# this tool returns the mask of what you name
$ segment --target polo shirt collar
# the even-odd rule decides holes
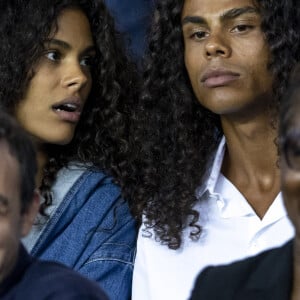
[[[215,199],[222,218],[227,218],[243,216],[254,216],[256,213],[247,201],[234,185],[221,173],[221,169],[224,157],[226,146],[226,141],[224,136],[223,136],[216,151],[214,156],[212,156],[212,160],[211,168],[209,168],[204,183],[196,189],[196,196],[198,200],[205,194],[211,195]],[[286,216],[287,214],[284,204],[281,191],[275,199],[264,217],[261,221],[264,223],[270,224]]]
[[[221,170],[222,164],[224,158],[226,141],[225,142],[225,137],[223,136],[215,153],[215,155],[212,155],[212,167],[208,169],[204,182],[201,186],[197,188],[196,192],[196,196],[199,200],[203,195],[207,190],[210,194],[214,194],[216,184]],[[208,166],[210,165],[209,163]]]

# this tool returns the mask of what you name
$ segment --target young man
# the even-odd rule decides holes
[[[296,234],[294,240],[287,243],[282,247],[270,250],[254,257],[225,266],[213,267],[207,268],[199,275],[192,295],[191,300],[203,299],[208,300],[218,299],[227,300],[236,300],[240,299],[247,300],[261,300],[265,299],[280,300],[300,300],[300,294],[300,197],[300,84],[300,65],[296,71],[281,111],[280,126],[280,146],[282,155],[281,166],[281,178],[283,194],[286,208],[296,230]]]
[[[29,256],[20,242],[21,238],[28,234],[39,207],[39,195],[34,191],[35,183],[35,179],[37,168],[35,154],[32,144],[22,129],[7,115],[1,112],[0,117],[0,230],[0,299],[31,299],[48,300],[52,299],[77,300],[86,299],[97,300],[107,300],[107,298],[99,288],[97,284],[89,281],[71,270],[59,264],[50,262],[41,262]]]
[[[143,216],[143,223],[139,232],[133,282],[133,300],[146,299],[187,299],[190,295],[196,275],[206,266],[228,263],[283,244],[295,234],[285,211],[280,190],[280,174],[278,166],[277,131],[279,106],[292,68],[299,59],[300,47],[299,19],[296,0],[163,0],[158,2],[149,49],[150,53],[145,74],[145,90],[141,98],[135,142],[140,147],[138,173],[139,182],[134,195],[136,213]]]

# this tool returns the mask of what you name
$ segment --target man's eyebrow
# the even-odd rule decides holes
[[[254,14],[259,14],[259,9],[251,6],[247,6],[239,8],[234,8],[224,12],[221,16],[221,20],[233,19],[243,14],[249,14],[247,13]]]
[[[187,16],[185,17],[184,17],[182,21],[182,25],[189,24],[187,23],[200,24],[205,24],[207,23],[203,17],[197,16]]]
[[[237,17],[243,14],[250,13],[255,14],[259,14],[259,9],[251,6],[247,6],[239,8],[234,8],[224,12],[221,16],[221,20],[232,19]],[[182,21],[182,25],[184,25],[188,23],[199,24],[207,24],[207,22],[204,17],[198,16],[185,16]]]

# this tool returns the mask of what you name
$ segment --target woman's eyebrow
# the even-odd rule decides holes
[[[49,46],[58,46],[63,48],[67,50],[71,49],[72,48],[71,45],[64,41],[57,39],[50,39],[46,41],[46,45]]]
[[[57,39],[53,38],[55,39],[48,39],[50,40],[46,41],[46,45],[49,47],[54,46],[62,47],[63,49],[68,50],[72,49],[72,46],[68,43],[64,41]],[[86,49],[85,48],[83,52],[90,52],[95,51],[95,47],[94,45],[90,45]]]

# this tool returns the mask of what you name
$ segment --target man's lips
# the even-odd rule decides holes
[[[210,70],[204,73],[201,79],[201,81],[205,87],[212,88],[223,86],[225,86],[233,81],[237,80],[240,76],[240,74],[229,70],[220,70],[216,69],[214,70]]]

